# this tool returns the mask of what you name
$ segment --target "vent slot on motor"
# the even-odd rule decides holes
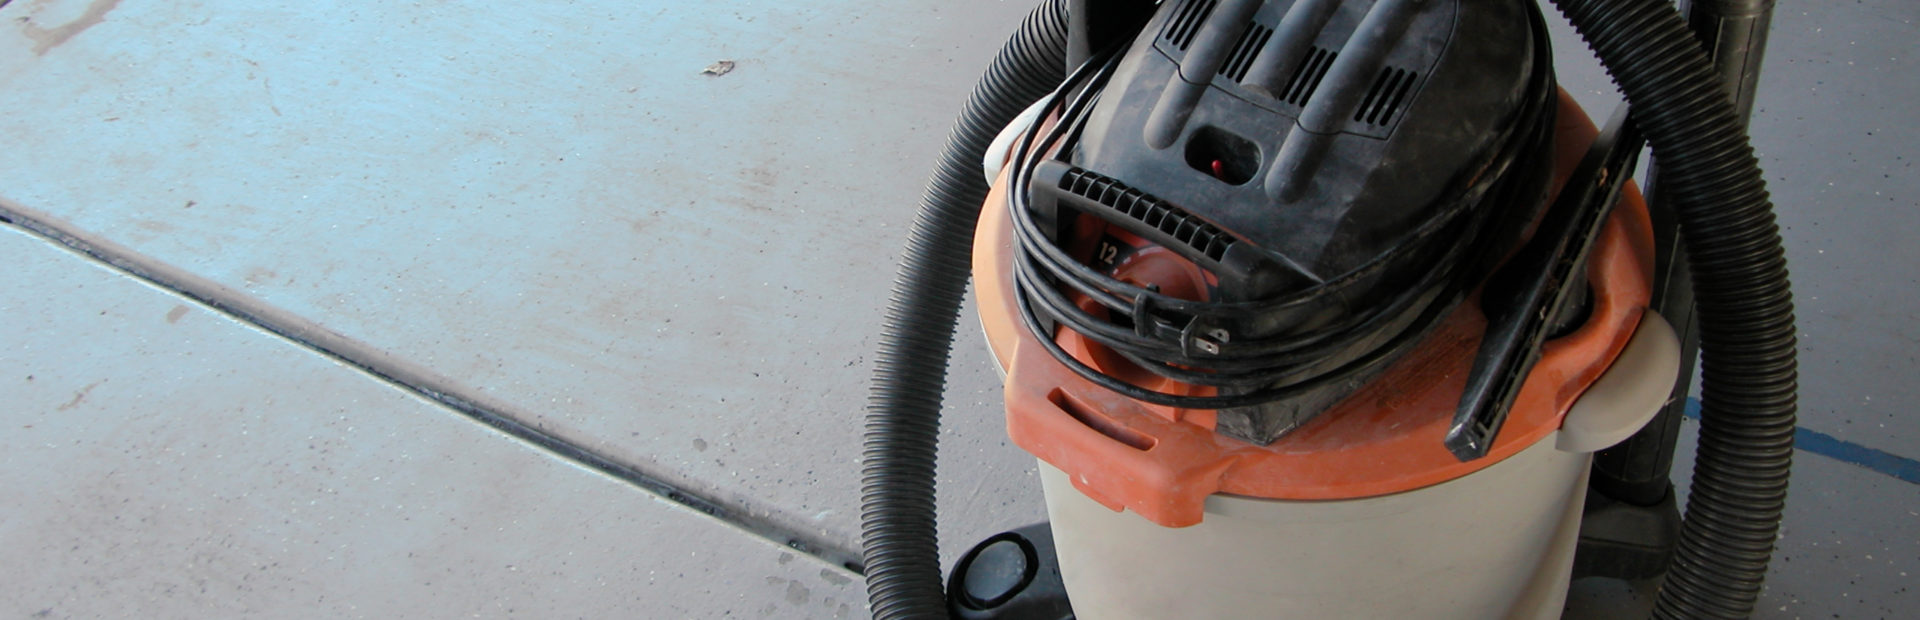
[[[1318,46],[1313,46],[1282,91],[1284,101],[1290,104],[1303,107],[1312,96],[1339,54]]]
[[[1200,27],[1210,15],[1217,4],[1217,0],[1185,0],[1184,4],[1167,24],[1163,31],[1163,39],[1171,43],[1181,51],[1186,51],[1192,43]]]
[[[1253,24],[1228,57],[1228,61],[1221,67],[1219,74],[1236,82],[1243,80],[1268,40],[1273,34],[1273,30],[1258,24]]]
[[[1356,110],[1353,120],[1377,126],[1387,126],[1404,103],[1411,90],[1412,85],[1417,81],[1417,74],[1403,69],[1388,67],[1383,69],[1373,86]]]

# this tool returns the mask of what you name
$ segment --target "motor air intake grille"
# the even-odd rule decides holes
[[[1293,105],[1304,107],[1311,98],[1339,54],[1318,46],[1313,46],[1282,91],[1284,101]]]
[[[1220,69],[1219,74],[1236,82],[1243,80],[1264,46],[1273,34],[1273,30],[1258,24],[1253,24],[1228,57],[1228,61]]]
[[[1377,126],[1386,126],[1404,103],[1417,79],[1417,75],[1410,71],[1386,66],[1382,71],[1371,89],[1355,112],[1353,120]]]
[[[1217,0],[1183,0],[1184,4],[1179,9],[1174,18],[1167,22],[1162,38],[1182,51],[1186,51],[1193,41],[1200,28],[1217,4]]]
[[[1168,235],[1215,261],[1221,260],[1236,239],[1216,227],[1171,204],[1100,174],[1074,167],[1060,178],[1060,189],[1093,201],[1129,218],[1139,221]]]

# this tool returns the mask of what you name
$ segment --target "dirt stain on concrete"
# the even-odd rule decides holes
[[[162,234],[173,233],[176,229],[174,225],[163,221],[143,219],[133,220],[133,224],[138,228],[145,231]]]
[[[65,24],[51,28],[43,28],[33,23],[30,19],[22,20],[21,30],[23,34],[34,41],[33,53],[37,56],[42,56],[90,28],[104,21],[105,16],[120,4],[122,0],[94,0],[81,16]]]
[[[791,604],[796,605],[803,605],[809,601],[811,596],[810,590],[796,581],[790,581],[786,590],[785,600]]]
[[[170,324],[175,324],[188,313],[190,309],[184,305],[177,305],[165,315],[166,322]]]
[[[247,272],[244,276],[244,284],[249,287],[267,283],[278,278],[278,273],[265,267],[255,267]]]

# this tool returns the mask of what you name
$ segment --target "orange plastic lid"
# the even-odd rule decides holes
[[[1588,322],[1574,332],[1546,344],[1487,457],[1460,463],[1442,444],[1486,323],[1476,300],[1464,301],[1423,343],[1358,392],[1271,445],[1261,446],[1213,432],[1213,411],[1176,409],[1133,401],[1088,382],[1057,362],[1019,322],[1010,271],[1013,240],[1006,212],[1004,172],[987,199],[974,244],[975,287],[983,325],[999,363],[1008,370],[1005,394],[1009,435],[1017,445],[1068,474],[1076,489],[1113,510],[1130,509],[1163,526],[1178,527],[1200,523],[1206,497],[1216,493],[1289,500],[1337,500],[1391,494],[1441,483],[1493,465],[1550,435],[1576,398],[1599,377],[1628,342],[1649,300],[1654,248],[1646,204],[1631,184],[1595,244],[1588,266],[1595,297]],[[1560,98],[1555,153],[1555,194],[1597,134],[1592,122],[1563,91]],[[1089,345],[1076,334],[1064,331],[1057,340],[1077,355],[1084,355]]]

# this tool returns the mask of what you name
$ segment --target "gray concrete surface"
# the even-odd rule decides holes
[[[113,0],[19,0],[0,9],[0,206],[37,215],[88,247],[110,247],[119,267],[153,275],[285,333],[449,404],[470,406],[672,487],[754,534],[712,526],[737,538],[791,540],[838,565],[856,550],[858,432],[870,348],[911,208],[959,100],[1028,2],[552,3],[479,8],[443,3],[146,2]],[[1795,273],[1803,330],[1803,425],[1901,456],[1920,455],[1920,424],[1911,416],[1915,294],[1917,179],[1912,46],[1920,4],[1879,0],[1847,4],[1781,3],[1753,128],[1780,209]],[[1768,600],[1784,617],[1868,614],[1861,599],[1911,613],[1905,582],[1919,503],[1908,484],[1802,452],[1792,512]],[[944,551],[1042,516],[1029,459],[1002,438],[997,389],[984,352],[964,329],[951,382],[941,476]],[[668,566],[686,549],[742,549],[739,562],[706,572],[755,587],[768,573],[749,544],[664,535],[673,544],[624,548],[642,564]],[[1598,115],[1619,98],[1563,26],[1557,48],[1562,82]],[[98,366],[137,374],[147,352],[106,332],[84,339]],[[557,465],[547,480],[623,503],[642,491]],[[441,416],[420,430],[496,438],[454,414],[395,395],[411,409]],[[447,481],[488,482],[478,460],[437,470]],[[707,616],[754,607],[690,604],[667,615]],[[32,246],[19,263],[72,261],[52,246]],[[38,357],[0,353],[0,380]],[[344,469],[385,476],[386,462],[356,461]],[[499,444],[492,458],[549,462]],[[65,400],[37,404],[23,415],[51,416]],[[332,544],[381,531],[370,522]],[[720,76],[703,71],[723,59],[735,63]],[[1870,565],[1850,552],[1881,548]],[[153,566],[125,574],[156,580]]]
[[[1753,617],[1769,619],[1856,618],[1904,618],[1920,608],[1920,592],[1912,587],[1920,570],[1920,504],[1910,483],[1823,456],[1799,452],[1790,484],[1791,495],[1768,578]],[[1645,617],[1652,606],[1658,584],[1589,579],[1572,584],[1565,620],[1596,620]],[[1674,475],[1681,482],[1690,478],[1698,424],[1691,419],[1683,421]],[[1683,483],[1677,490],[1683,509],[1689,492]]]
[[[9,286],[1,287],[0,384],[8,396],[0,414],[0,583],[0,618],[274,618],[519,617],[523,618],[712,617],[864,617],[864,593],[855,575],[540,452],[310,351],[10,229],[0,231],[0,264],[7,264]]]
[[[1796,461],[1792,484],[1793,492],[1766,590],[1755,618],[1910,618],[1920,607],[1920,593],[1913,589],[1920,571],[1920,502],[1916,502],[1913,485],[1824,458],[1807,455]]]
[[[530,3],[479,11],[440,3],[60,2],[15,3],[0,13],[0,87],[6,91],[0,132],[18,146],[0,154],[0,196],[45,211],[150,258],[199,275],[446,378],[446,391],[493,403],[506,414],[848,556],[855,545],[858,439],[867,363],[902,233],[953,112],[991,52],[1028,8],[1024,3],[789,2],[785,3]],[[955,481],[956,497],[1031,497],[1024,478],[977,474]],[[950,444],[961,453],[1005,445],[989,424],[963,425]],[[956,386],[992,394],[984,354],[969,350]],[[998,420],[994,404],[973,397],[980,420]],[[722,58],[737,63],[725,76],[702,73]],[[969,502],[953,504],[954,524],[968,522]]]
[[[1776,53],[1769,55],[1757,98],[1753,133],[1789,245],[1802,337],[1802,424],[1844,439],[1911,457],[1920,456],[1920,416],[1911,415],[1920,398],[1920,385],[1913,381],[1916,345],[1920,343],[1920,284],[1915,274],[1920,264],[1920,218],[1920,114],[1912,104],[1920,99],[1920,81],[1911,78],[1919,68],[1920,3],[1893,0],[1851,3],[1782,3],[1772,32]]]

